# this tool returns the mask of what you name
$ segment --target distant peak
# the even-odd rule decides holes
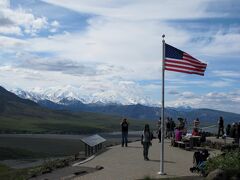
[[[137,89],[132,86],[126,87],[128,85],[124,84],[124,86],[117,89],[102,89],[98,90],[93,88],[89,89],[81,87],[76,87],[71,85],[51,87],[45,88],[45,89],[37,87],[30,90],[25,91],[16,89],[11,91],[22,97],[36,101],[44,100],[48,100],[56,103],[60,103],[67,100],[80,101],[86,104],[94,103],[97,104],[120,104],[124,105],[139,104],[150,106],[153,106],[158,103],[154,102],[151,98],[143,96]]]

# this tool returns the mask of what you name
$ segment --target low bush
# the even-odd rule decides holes
[[[239,150],[234,150],[236,151],[232,151],[224,153],[215,157],[209,159],[206,164],[206,169],[205,169],[207,174],[216,169],[221,169],[228,172],[240,172],[240,154]]]

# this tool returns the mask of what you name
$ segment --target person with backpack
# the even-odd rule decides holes
[[[148,160],[147,161],[149,160],[148,155],[149,148],[152,144],[151,142],[153,138],[153,135],[148,124],[145,124],[145,125],[141,138],[141,143],[143,146],[143,152],[144,160]]]

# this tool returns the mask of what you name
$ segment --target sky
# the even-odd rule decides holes
[[[169,44],[190,54],[208,65],[204,76],[192,75],[167,71],[165,75],[165,104],[172,107],[185,106],[190,106],[194,108],[208,108],[239,113],[240,107],[240,0],[186,0],[182,1],[176,0],[108,0],[0,0],[0,85],[8,89],[17,88],[28,90],[36,88],[63,87],[69,86],[80,87],[82,92],[115,91],[136,91],[137,96],[148,98],[152,103],[161,104],[161,75],[162,53],[162,34],[166,34],[165,41]]]

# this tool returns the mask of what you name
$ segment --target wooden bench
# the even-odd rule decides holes
[[[200,146],[200,140],[201,136],[191,136],[190,139],[190,146],[191,150],[194,146]]]
[[[189,147],[189,141],[178,141],[172,140],[171,144],[173,145],[171,146],[187,149],[185,148]]]

